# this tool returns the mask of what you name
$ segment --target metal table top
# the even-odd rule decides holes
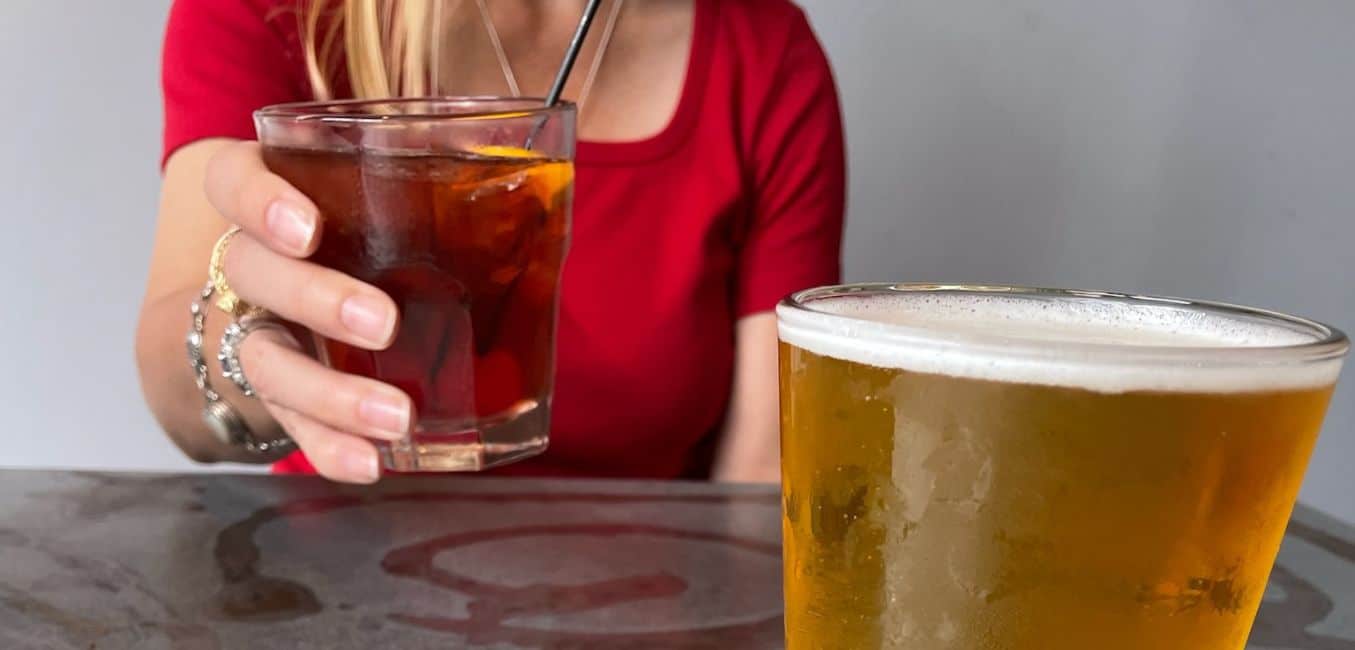
[[[444,648],[781,648],[779,498],[773,488],[683,483],[521,480],[454,477],[396,477],[366,488],[339,486],[311,477],[110,474],[0,470],[0,647],[7,648]],[[1301,506],[1292,521],[1249,646],[1258,649],[1355,650],[1355,529]]]

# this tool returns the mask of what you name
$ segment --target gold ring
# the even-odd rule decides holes
[[[238,318],[259,310],[238,297],[229,286],[224,273],[224,261],[227,250],[233,238],[243,230],[239,227],[235,226],[226,231],[215,243],[210,260],[208,272],[210,280],[217,296],[215,303],[218,308],[234,317]]]

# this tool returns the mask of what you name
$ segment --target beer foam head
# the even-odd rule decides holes
[[[1325,335],[1301,322],[1166,299],[1127,298],[1107,299],[1089,294],[1048,295],[973,291],[887,291],[840,295],[808,300],[804,307],[778,306],[780,339],[819,355],[881,367],[986,380],[1078,387],[1107,393],[1144,390],[1220,392],[1257,391],[1322,386],[1335,382],[1340,366],[1340,357],[1313,360],[1302,346],[1319,342]]]

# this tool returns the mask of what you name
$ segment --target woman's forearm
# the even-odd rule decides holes
[[[273,459],[252,454],[218,441],[202,420],[204,397],[197,387],[185,350],[185,338],[191,324],[188,308],[202,287],[194,287],[171,292],[143,305],[136,335],[136,356],[143,393],[153,415],[174,443],[189,457],[199,462],[266,462]],[[218,379],[217,365],[209,362],[214,387],[243,415],[257,436],[268,440],[280,436],[282,431],[258,403],[241,395],[226,379]],[[215,360],[221,334],[229,319],[227,315],[212,308],[207,310],[203,346],[204,357]]]
[[[716,481],[775,483],[779,480],[780,466],[776,320],[773,314],[765,313],[745,317],[736,324],[736,357],[729,410],[712,475]]]
[[[724,433],[724,439],[716,458],[712,473],[712,480],[731,482],[774,483],[779,482],[779,428],[773,424],[763,424],[759,426],[727,427]]]

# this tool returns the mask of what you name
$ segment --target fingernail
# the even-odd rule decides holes
[[[340,459],[345,471],[353,480],[368,483],[376,481],[380,475],[377,459],[375,453],[351,452],[343,455]]]
[[[360,401],[358,409],[359,418],[368,425],[390,434],[391,439],[398,439],[403,437],[408,430],[410,419],[410,410],[404,400],[390,396],[376,395],[364,398]]]
[[[393,320],[387,316],[385,303],[377,299],[360,295],[356,295],[346,299],[341,306],[341,321],[353,334],[374,344],[383,344],[389,339],[393,325]]]
[[[266,226],[272,236],[292,252],[299,254],[305,253],[314,234],[316,225],[314,216],[307,210],[285,199],[279,199],[270,204],[265,215]]]

